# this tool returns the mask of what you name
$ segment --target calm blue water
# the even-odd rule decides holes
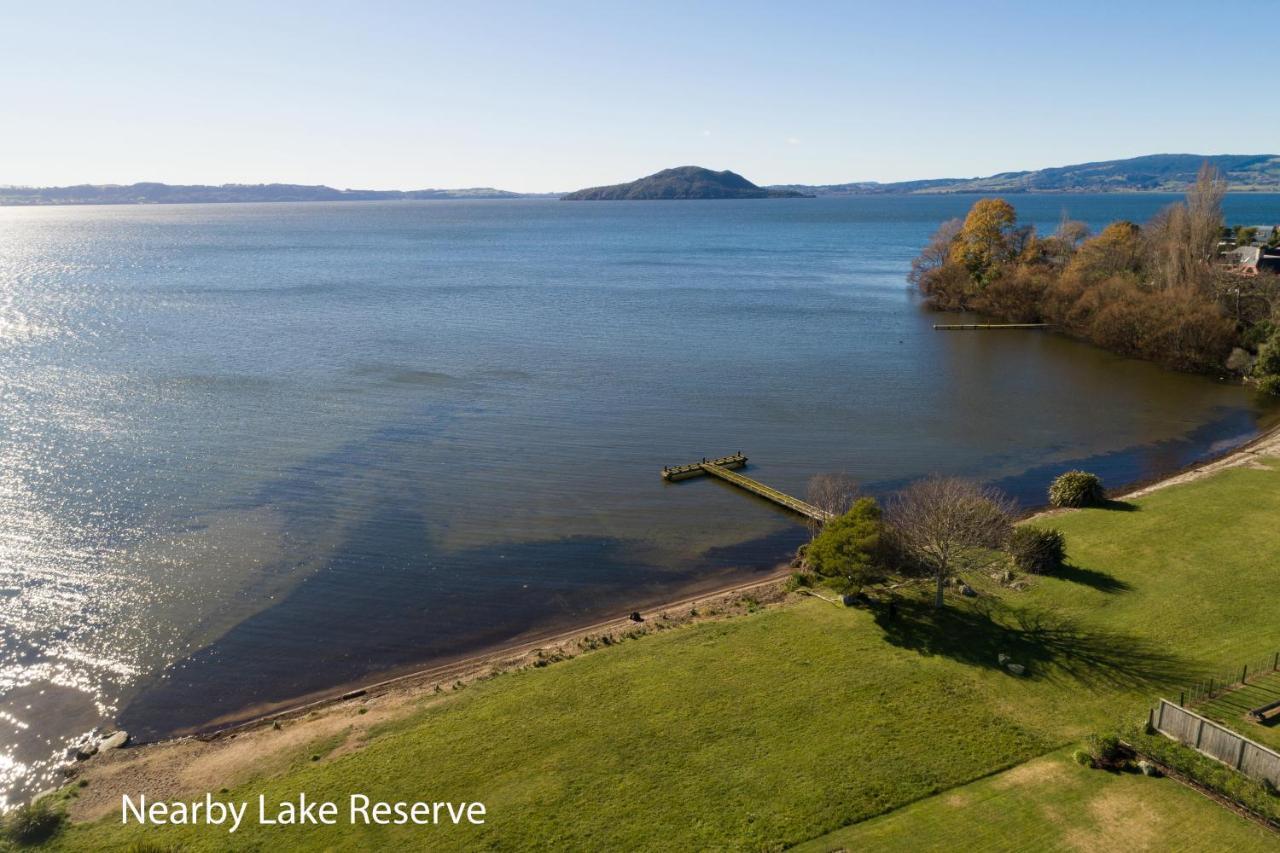
[[[790,516],[713,482],[661,483],[660,467],[743,449],[756,477],[800,495],[813,474],[844,471],[876,493],[933,471],[995,480],[1030,504],[1062,467],[1085,463],[1116,484],[1157,475],[1252,437],[1270,414],[1244,389],[1120,359],[1048,334],[936,334],[904,282],[909,261],[941,220],[963,214],[972,198],[894,197],[694,203],[457,202],[0,209],[0,743],[0,778],[14,789],[40,785],[69,738],[115,718],[143,736],[157,736],[268,703],[571,623],[624,612],[667,596],[768,570],[806,536]],[[1050,229],[1065,212],[1098,226],[1119,217],[1143,220],[1171,198],[1149,196],[1018,196],[1022,216]],[[1280,196],[1230,197],[1232,221],[1280,221]]]

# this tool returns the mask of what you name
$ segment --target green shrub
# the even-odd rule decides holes
[[[3,836],[17,845],[36,844],[49,838],[60,828],[65,818],[64,814],[50,805],[47,795],[33,803],[20,806],[5,816],[3,824]]]
[[[1015,528],[1010,537],[1008,550],[1018,570],[1033,574],[1049,574],[1062,567],[1065,557],[1065,536],[1060,530],[1019,526]]]
[[[1093,761],[1092,755],[1087,751],[1083,749],[1077,749],[1072,754],[1072,759],[1079,765],[1087,767],[1092,767]]]
[[[810,588],[813,584],[813,577],[811,574],[797,571],[792,573],[788,579],[786,585],[787,591],[792,592],[804,588]]]
[[[1259,378],[1267,376],[1280,374],[1280,331],[1272,333],[1265,343],[1259,346],[1257,359],[1254,365],[1254,375]]]
[[[1049,489],[1049,500],[1054,507],[1081,507],[1099,504],[1106,500],[1105,490],[1100,479],[1094,474],[1073,469],[1060,475],[1053,482]]]
[[[880,508],[873,498],[865,497],[856,501],[848,512],[827,522],[806,550],[805,559],[807,566],[828,584],[844,592],[856,592],[864,585],[879,579],[883,573],[882,539],[883,525]]]
[[[1277,330],[1275,325],[1269,320],[1264,320],[1251,327],[1241,335],[1240,346],[1256,353],[1260,346],[1268,340]]]
[[[1280,375],[1275,374],[1266,376],[1258,380],[1257,384],[1257,388],[1262,394],[1280,397]]]

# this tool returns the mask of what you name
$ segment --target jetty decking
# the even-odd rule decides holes
[[[832,514],[813,505],[731,470],[746,465],[747,457],[740,453],[732,455],[685,465],[664,467],[662,471],[663,480],[676,481],[702,475],[714,476],[756,495],[806,517],[821,522],[828,521]]]

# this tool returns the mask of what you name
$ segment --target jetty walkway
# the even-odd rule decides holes
[[[821,522],[831,519],[831,513],[732,470],[744,466],[748,458],[740,452],[732,455],[685,465],[664,467],[662,471],[662,478],[671,482],[703,475],[717,477],[742,489],[808,518]]]

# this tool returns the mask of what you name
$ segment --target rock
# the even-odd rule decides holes
[[[1011,661],[1011,659],[1008,655],[1004,653],[1000,653],[998,656],[998,661],[1001,666],[1005,665]]]
[[[1001,581],[1006,584],[1012,583],[1014,579],[1014,572],[1005,569],[1001,576]]]
[[[121,730],[107,735],[98,745],[98,750],[102,752],[121,747],[125,745],[129,739],[129,734],[125,731]]]
[[[644,621],[642,615],[638,612],[632,612],[629,617],[631,621],[639,623]]]
[[[976,597],[977,593],[974,589],[966,584],[962,583],[961,582],[960,589],[961,594],[966,597]]]
[[[1012,674],[1019,676],[1025,675],[1027,669],[1023,665],[1015,663],[1006,663],[1005,666],[1006,670]]]
[[[1144,759],[1137,762],[1138,768],[1144,776],[1153,777],[1158,777],[1162,775],[1159,768],[1149,761]]]
[[[87,742],[77,746],[75,754],[76,760],[81,761],[87,760],[98,752],[98,745],[93,742]]]

